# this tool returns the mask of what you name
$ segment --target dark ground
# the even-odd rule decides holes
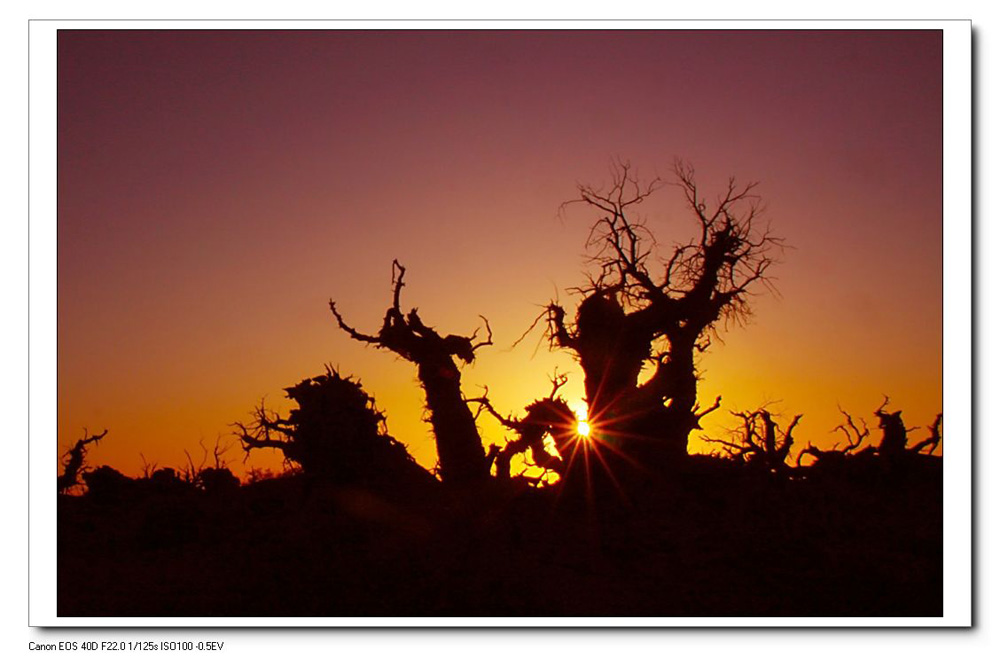
[[[158,487],[133,483],[112,493],[60,497],[58,519],[58,615],[67,616],[940,616],[943,611],[941,459],[922,455],[906,468],[888,470],[874,461],[848,469],[807,472],[806,478],[788,479],[722,461],[703,459],[671,478],[633,485],[627,499],[611,486],[598,484],[593,495],[554,488],[535,490],[512,483],[472,489],[395,488],[379,491],[336,487],[296,475],[210,492],[179,483]]]

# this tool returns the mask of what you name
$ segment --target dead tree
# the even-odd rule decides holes
[[[181,472],[181,477],[183,481],[208,493],[217,495],[229,492],[240,486],[239,479],[232,473],[223,457],[229,451],[229,446],[222,446],[218,438],[212,450],[214,465],[209,467],[207,463],[209,451],[202,441],[198,443],[204,454],[199,464],[195,464],[189,452],[185,448],[184,452],[189,464]]]
[[[57,479],[57,488],[59,493],[66,493],[80,483],[79,475],[86,470],[85,464],[86,450],[90,444],[97,444],[108,432],[107,428],[99,435],[88,436],[85,428],[84,437],[78,440],[75,444],[64,456],[64,469]]]
[[[876,451],[872,446],[861,447],[870,434],[868,426],[864,419],[859,419],[861,426],[858,426],[851,414],[841,408],[840,411],[845,421],[833,429],[831,433],[841,432],[847,440],[834,444],[830,449],[822,449],[810,444],[801,450],[796,460],[796,464],[800,467],[803,458],[807,455],[815,459],[815,463],[827,467],[840,465],[851,458],[868,459]]]
[[[764,408],[749,412],[730,412],[742,420],[742,426],[733,431],[733,437],[729,440],[713,438],[704,438],[709,442],[719,444],[733,458],[754,467],[762,467],[773,472],[784,472],[789,469],[786,461],[794,444],[793,432],[803,415],[796,415],[786,428],[782,429],[777,423],[770,412]]]
[[[940,430],[942,415],[938,414],[932,425],[928,426],[929,436],[913,446],[908,446],[908,433],[915,429],[906,427],[901,415],[901,411],[889,412],[885,410],[890,400],[886,397],[874,413],[879,420],[879,428],[882,432],[882,438],[877,445],[862,446],[871,434],[868,426],[864,419],[858,419],[860,427],[848,412],[840,410],[845,420],[832,431],[842,433],[846,438],[846,442],[839,442],[829,449],[820,449],[810,444],[801,451],[798,457],[799,464],[805,455],[810,455],[825,466],[849,462],[856,463],[863,461],[870,462],[876,460],[891,467],[902,461],[921,454],[928,455],[933,453],[939,445],[941,440]]]
[[[928,426],[929,436],[916,444],[908,450],[914,453],[921,453],[925,447],[930,447],[926,452],[927,456],[933,454],[941,442],[941,434],[940,430],[941,426],[942,415],[940,412],[936,417],[932,425]]]
[[[706,201],[696,184],[692,167],[678,162],[673,171],[698,231],[688,242],[675,245],[664,260],[657,257],[654,235],[634,213],[664,183],[658,179],[643,185],[625,162],[613,169],[613,183],[608,191],[581,185],[576,201],[596,210],[600,216],[592,228],[588,245],[594,270],[589,285],[579,290],[583,297],[573,323],[567,322],[565,310],[554,302],[547,307],[549,340],[553,346],[573,351],[583,368],[589,411],[595,434],[625,446],[649,448],[654,443],[676,463],[685,457],[688,437],[704,415],[718,408],[720,401],[702,410],[697,399],[698,370],[695,363],[720,325],[745,322],[751,313],[749,302],[756,287],[770,287],[768,273],[782,244],[760,220],[761,210],[754,182],[740,187],[733,178],[713,204]],[[639,376],[644,366],[652,366],[649,379],[640,384]]]
[[[557,392],[566,382],[566,375],[557,375],[553,380],[553,388],[550,395],[525,407],[526,416],[518,419],[501,415],[493,406],[487,395],[471,399],[467,402],[480,404],[481,409],[489,413],[505,427],[516,434],[515,439],[509,440],[503,448],[493,445],[487,457],[489,465],[495,467],[497,478],[510,478],[511,461],[514,455],[531,452],[533,465],[545,469],[563,473],[568,459],[567,453],[580,438],[577,431],[577,417],[565,401],[556,397]],[[545,448],[545,435],[552,436],[558,455],[554,455]]]
[[[492,344],[492,332],[485,318],[487,338],[476,343],[477,331],[470,336],[442,335],[423,323],[415,308],[404,314],[399,303],[405,269],[398,261],[393,260],[393,299],[377,335],[363,334],[347,324],[331,299],[329,305],[338,325],[354,339],[395,353],[416,365],[418,377],[425,393],[426,404],[437,447],[441,477],[445,482],[464,482],[484,479],[489,476],[489,468],[476,423],[461,390],[461,373],[454,359],[467,364],[474,362],[476,350]]]
[[[883,402],[875,412],[875,416],[879,419],[879,427],[883,433],[882,439],[878,447],[878,456],[891,463],[911,455],[920,454],[923,449],[930,447],[926,453],[931,455],[940,443],[941,439],[940,429],[942,414],[938,414],[932,425],[928,427],[930,432],[929,437],[923,440],[912,447],[908,446],[908,433],[916,429],[906,427],[901,414],[901,409],[891,413],[885,410],[890,400],[885,395]]]
[[[430,480],[430,475],[412,459],[405,447],[386,432],[384,415],[377,409],[373,398],[365,392],[360,384],[328,367],[325,374],[304,380],[286,390],[287,397],[297,404],[285,418],[269,410],[262,404],[254,410],[251,423],[233,423],[247,453],[258,448],[272,448],[280,450],[288,463],[298,466],[309,476],[337,483],[371,486],[402,485]]]
[[[890,399],[885,395],[883,402],[874,413],[879,420],[879,426],[883,434],[882,439],[878,447],[878,455],[883,458],[889,460],[897,459],[905,454],[907,448],[908,432],[901,415],[901,411],[887,412],[885,411]]]

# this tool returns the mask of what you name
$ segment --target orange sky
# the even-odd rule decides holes
[[[468,396],[487,383],[495,406],[506,413],[546,394],[553,369],[571,373],[563,395],[573,403],[582,399],[582,375],[569,355],[539,346],[540,329],[513,351],[509,348],[553,297],[572,307],[566,288],[582,283],[584,242],[593,217],[582,207],[560,219],[558,205],[574,195],[576,182],[607,183],[611,158],[628,158],[641,175],[668,174],[675,155],[693,163],[704,192],[716,192],[727,176],[758,181],[775,231],[793,247],[773,273],[780,296],[760,295],[749,327],[728,331],[703,359],[702,400],[724,394],[723,409],[704,420],[710,435],[733,423],[726,410],[752,409],[768,401],[786,416],[805,412],[797,441],[834,442],[839,406],[869,419],[885,393],[911,426],[925,426],[941,408],[942,240],[942,62],[940,33],[932,31],[279,32],[61,31],[59,36],[58,297],[59,441],[63,451],[87,429],[111,431],[88,460],[137,474],[144,458],[175,467],[231,430],[263,396],[273,409],[288,409],[281,389],[332,364],[359,378],[387,414],[389,429],[427,467],[436,459],[413,366],[387,352],[366,348],[338,330],[326,304],[332,298],[351,325],[375,333],[391,297],[389,268],[396,257],[408,268],[403,302],[441,332],[469,334],[488,316],[497,340],[463,376]],[[662,244],[688,239],[694,229],[676,190],[664,189],[643,210]],[[484,440],[499,441],[504,434],[484,416]],[[268,467],[280,459],[257,451],[249,464]],[[241,470],[243,454],[234,447],[228,458]]]

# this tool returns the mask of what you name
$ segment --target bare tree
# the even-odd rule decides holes
[[[75,444],[64,456],[64,469],[57,479],[57,488],[59,493],[65,493],[69,491],[80,483],[79,476],[87,470],[85,463],[87,448],[90,444],[97,444],[108,434],[106,427],[99,435],[88,436],[86,429],[83,438],[79,439]]]
[[[887,461],[894,462],[908,455],[918,454],[928,447],[927,454],[932,454],[942,440],[940,430],[942,414],[937,415],[932,425],[928,427],[930,433],[928,437],[910,448],[908,444],[908,433],[917,428],[906,428],[900,409],[894,412],[885,411],[890,401],[888,396],[883,396],[883,401],[874,414],[879,420],[879,427],[882,431],[883,435],[878,447],[878,455]]]
[[[914,453],[921,453],[924,448],[928,447],[926,454],[933,454],[941,442],[941,429],[942,414],[939,413],[932,424],[928,426],[929,436],[908,449],[910,451]]]
[[[841,408],[840,411],[845,421],[833,429],[831,433],[841,432],[846,438],[846,442],[835,443],[831,449],[822,449],[815,447],[811,443],[801,450],[796,460],[796,465],[801,465],[802,459],[807,455],[824,464],[833,464],[840,463],[852,456],[863,454],[867,456],[874,453],[874,449],[870,447],[861,448],[865,441],[870,436],[870,430],[864,419],[859,419],[860,427],[855,421],[853,416]]]
[[[494,407],[488,397],[488,390],[483,397],[468,399],[468,402],[480,404],[481,411],[487,411],[505,427],[515,433],[516,437],[508,441],[503,448],[492,445],[487,458],[490,465],[495,466],[497,478],[510,478],[512,456],[531,452],[533,466],[564,473],[568,459],[566,455],[579,438],[576,425],[578,421],[576,415],[564,400],[556,397],[557,392],[567,382],[567,375],[558,374],[552,380],[553,388],[548,397],[530,403],[524,410],[527,415],[518,419],[500,414]],[[558,455],[554,455],[546,449],[545,440],[546,434],[553,438]]]
[[[887,465],[892,466],[904,460],[913,460],[917,455],[931,455],[941,443],[941,426],[942,414],[938,414],[932,424],[928,426],[929,436],[912,446],[908,445],[908,433],[916,429],[906,427],[900,411],[886,412],[889,401],[888,396],[883,396],[883,401],[873,414],[879,419],[879,428],[882,432],[882,437],[877,445],[862,446],[871,434],[870,429],[864,419],[858,419],[859,425],[851,414],[841,409],[844,421],[832,431],[839,432],[846,437],[846,442],[839,442],[829,449],[822,449],[809,445],[800,452],[798,459],[800,462],[804,455],[810,455],[819,462],[826,464],[840,463],[851,460],[856,462],[860,460],[869,461],[876,459]]]
[[[658,179],[643,185],[626,162],[615,165],[611,189],[579,186],[577,198],[567,204],[582,203],[599,212],[588,242],[594,271],[589,285],[579,290],[583,296],[573,323],[567,323],[565,310],[554,302],[547,307],[549,341],[555,346],[573,351],[583,368],[590,419],[597,436],[622,445],[647,449],[653,444],[673,462],[680,462],[686,454],[688,436],[703,416],[720,406],[721,396],[707,409],[698,405],[696,361],[720,325],[744,322],[750,315],[750,301],[757,287],[770,287],[768,272],[783,244],[760,219],[761,209],[755,182],[740,186],[731,178],[722,195],[709,204],[698,188],[692,167],[678,161],[674,166],[675,184],[681,191],[696,224],[697,234],[687,242],[675,245],[665,259],[658,258],[655,237],[636,214],[636,209],[666,183]],[[640,384],[639,375],[646,365],[652,370],[648,379]]]
[[[733,437],[728,440],[716,438],[705,438],[706,441],[718,444],[733,458],[756,467],[762,467],[775,472],[785,472],[788,468],[787,459],[794,444],[793,432],[803,415],[795,415],[786,428],[781,428],[767,409],[760,409],[755,411],[745,412],[731,412],[742,420],[741,426],[732,432]]]
[[[492,331],[485,317],[487,339],[476,342],[478,330],[470,336],[442,335],[423,323],[415,308],[404,315],[400,303],[405,268],[395,259],[393,265],[393,299],[377,335],[363,334],[347,324],[331,299],[329,306],[340,328],[356,340],[391,351],[417,365],[418,377],[424,390],[429,417],[436,442],[442,479],[447,482],[462,482],[488,478],[489,467],[475,420],[461,391],[461,373],[454,359],[467,364],[474,362],[476,350],[492,344]]]
[[[203,441],[199,441],[199,446],[202,450],[203,455],[199,463],[195,464],[189,452],[185,448],[184,452],[188,462],[187,466],[181,470],[181,478],[184,482],[210,493],[216,494],[230,491],[240,485],[237,478],[228,467],[224,457],[230,446],[223,446],[219,437],[216,441],[212,451],[214,466],[207,465],[209,452]]]
[[[303,380],[294,386],[285,389],[287,396],[298,405],[284,418],[266,408],[262,402],[254,411],[250,423],[233,423],[247,453],[258,448],[272,448],[281,450],[288,466],[298,466],[307,474],[335,482],[368,485],[400,484],[431,479],[430,474],[415,462],[402,444],[387,434],[384,414],[378,410],[372,397],[365,392],[360,383],[328,367],[325,374]],[[199,471],[192,463],[193,478],[199,478]],[[216,450],[216,464],[218,468],[221,452]]]

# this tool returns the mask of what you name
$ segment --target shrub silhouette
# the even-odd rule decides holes
[[[938,414],[932,424],[928,426],[929,436],[912,446],[908,446],[908,434],[912,429],[905,426],[901,411],[889,412],[885,411],[890,399],[886,397],[873,414],[879,419],[879,428],[882,432],[882,438],[878,445],[862,446],[871,434],[865,419],[858,419],[860,427],[853,416],[841,409],[845,421],[833,430],[843,433],[847,441],[836,444],[831,449],[820,449],[810,444],[801,451],[798,457],[799,463],[805,455],[813,456],[817,469],[843,469],[846,465],[876,462],[884,469],[891,469],[933,454],[941,442],[941,426],[942,414]]]
[[[203,444],[199,444],[204,454],[201,461],[197,466],[186,449],[185,454],[188,460],[188,464],[181,474],[182,481],[209,494],[226,494],[231,492],[240,485],[240,481],[231,471],[223,458],[229,447],[222,447],[218,439],[212,451],[213,459],[213,466],[207,465],[209,451]]]
[[[940,428],[942,415],[938,414],[932,425],[928,427],[930,433],[928,437],[912,447],[908,447],[908,434],[911,430],[906,427],[903,420],[901,411],[889,412],[885,411],[890,399],[886,396],[883,402],[875,412],[875,416],[879,419],[879,427],[882,431],[883,435],[878,447],[878,455],[889,464],[895,463],[919,453],[928,447],[927,454],[932,453],[941,442]]]
[[[88,471],[81,474],[86,485],[86,496],[100,502],[111,503],[124,501],[132,494],[136,486],[136,480],[128,477],[110,466],[102,465],[93,470]]]
[[[280,450],[288,461],[297,465],[308,475],[340,483],[369,485],[390,482],[420,482],[429,480],[430,474],[416,463],[402,444],[385,432],[385,416],[375,407],[374,399],[365,392],[360,383],[328,367],[325,374],[304,380],[285,390],[287,397],[297,404],[284,419],[260,405],[254,412],[254,419],[249,425],[236,423],[246,453],[257,448],[275,448]]]
[[[489,464],[494,465],[496,478],[510,479],[512,457],[531,451],[533,466],[566,474],[568,464],[572,459],[572,449],[579,439],[576,429],[577,416],[563,399],[556,397],[556,393],[567,381],[566,375],[557,375],[553,382],[553,387],[549,396],[533,402],[525,407],[526,416],[519,419],[502,416],[493,406],[487,395],[467,401],[479,404],[502,424],[516,434],[516,438],[508,441],[504,447],[491,445],[487,460]],[[554,455],[545,448],[545,435],[551,436],[558,455]]]
[[[858,460],[866,460],[875,454],[875,449],[869,446],[861,448],[865,441],[870,436],[870,431],[864,419],[860,419],[861,426],[857,425],[852,415],[841,409],[841,413],[844,418],[844,422],[836,427],[832,432],[841,432],[846,438],[846,442],[838,442],[828,449],[821,449],[809,444],[801,450],[797,458],[797,464],[801,465],[802,459],[807,455],[815,459],[814,465],[818,470],[841,468],[847,463]]]
[[[64,469],[57,479],[57,488],[59,493],[65,493],[79,485],[81,474],[86,472],[87,468],[85,462],[87,447],[91,444],[98,444],[107,434],[109,430],[105,429],[102,433],[89,437],[85,429],[84,437],[78,440],[75,444],[64,456]]]
[[[742,420],[741,427],[735,429],[731,439],[705,438],[708,442],[719,444],[732,459],[753,467],[757,467],[781,474],[787,474],[789,470],[787,460],[794,445],[793,431],[802,418],[801,414],[795,416],[783,430],[768,410],[763,408],[755,411],[731,413]]]
[[[231,492],[240,486],[240,481],[228,468],[222,467],[208,467],[199,471],[196,477],[197,485],[207,493],[214,494],[222,494]]]

